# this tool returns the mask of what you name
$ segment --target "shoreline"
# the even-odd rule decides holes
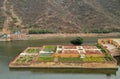
[[[9,35],[12,37],[5,39],[7,38],[0,38],[0,41],[10,41],[23,40],[34,40],[43,39],[56,38],[69,38],[82,37],[101,37],[99,38],[106,37],[117,37],[115,38],[120,37],[120,33],[108,33],[104,34],[106,33],[101,34],[93,33],[71,33],[73,34],[66,33],[62,34],[58,33],[59,34],[26,34],[28,35],[24,34],[19,34],[15,35],[17,34],[13,34]]]
[[[61,38],[59,37],[68,38],[66,37],[70,38],[68,37],[74,37],[72,38],[77,37],[117,37],[115,38],[120,37],[120,33],[115,33],[103,34],[89,33],[88,34],[84,33],[77,33],[75,34],[30,34],[26,35],[27,37],[26,41],[27,40],[33,40],[40,39],[53,38]]]

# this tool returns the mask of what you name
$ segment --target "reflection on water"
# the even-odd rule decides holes
[[[89,74],[101,74],[112,75],[110,74],[115,75],[116,75],[116,73],[117,69],[10,69],[10,71],[19,71],[17,70],[22,71],[29,71],[33,73],[64,73],[68,74],[69,73],[74,73],[72,74],[76,73]]]
[[[119,66],[120,66],[120,56],[114,58],[116,59]]]

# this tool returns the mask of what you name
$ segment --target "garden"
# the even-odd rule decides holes
[[[84,49],[99,49],[95,46],[83,46]]]
[[[81,63],[86,62],[84,63],[89,62],[105,62],[106,61],[104,57],[89,57],[81,58],[77,57],[79,58],[59,58],[59,62],[64,62],[65,64],[65,62],[69,63],[67,62],[72,63],[78,63],[83,62]]]
[[[39,57],[38,60],[38,62],[54,62],[54,57]]]
[[[59,57],[58,60],[59,62],[66,63],[78,63],[83,61],[83,59],[79,57],[75,58],[70,58],[72,57],[67,58],[63,58]]]
[[[52,55],[52,53],[40,53],[40,57],[51,57]]]
[[[64,49],[63,54],[78,54],[80,53],[76,50],[65,50]]]
[[[43,51],[54,52],[56,52],[57,46],[47,45],[48,46],[44,46]]]
[[[38,48],[28,48],[26,51],[26,53],[39,53],[40,49]]]
[[[62,46],[59,47],[59,46],[50,45],[46,45],[45,47],[44,45],[42,51],[40,48],[36,47],[30,47],[25,50],[26,54],[24,55],[19,56],[15,62],[18,64],[30,64],[33,60],[33,58],[38,56],[39,55],[38,59],[37,57],[38,62],[54,62],[54,59],[57,58],[58,58],[58,62],[67,63],[82,63],[80,62],[84,63],[89,62],[87,63],[92,62],[106,62],[111,61],[113,60],[109,54],[107,53],[105,49],[101,49],[101,50],[105,50],[101,52],[96,46],[83,46],[84,49],[85,47],[85,57],[83,58],[81,58],[81,52],[80,54],[78,50],[80,49],[77,49],[77,46],[63,46],[65,48],[61,50],[57,50],[56,52],[57,47],[60,48],[62,48]],[[31,55],[31,54],[35,54],[33,55],[38,54],[35,56]],[[102,53],[103,52],[105,53]],[[104,55],[105,54],[107,55]]]
[[[86,57],[82,60],[85,62],[105,62],[105,61],[104,57]]]
[[[64,46],[64,49],[77,49],[77,46]]]
[[[104,48],[101,44],[97,44],[96,46],[101,49],[101,50],[105,55],[105,57],[104,58],[108,61],[113,61],[113,57],[110,55],[108,50]]]
[[[29,56],[20,56],[16,61],[16,63],[21,64],[29,64],[33,61],[33,57]]]

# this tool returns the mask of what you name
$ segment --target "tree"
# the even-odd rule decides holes
[[[83,43],[83,39],[84,38],[78,37],[72,40],[71,41],[72,44],[77,45],[81,45]]]

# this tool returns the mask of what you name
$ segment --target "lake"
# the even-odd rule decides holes
[[[11,61],[26,48],[29,46],[39,46],[51,44],[57,45],[55,44],[70,44],[70,42],[69,42],[71,38],[52,38],[50,39],[42,39],[38,40],[18,41],[4,42],[0,42],[0,79],[97,79],[95,78],[102,79],[118,79],[120,78],[120,57],[116,57],[117,61],[118,59],[118,63],[119,69],[117,70],[100,69],[99,70],[85,69],[71,69],[73,70],[69,69],[9,69],[8,65],[10,61]],[[90,38],[84,38],[84,44],[96,44],[97,42],[97,37],[94,37]]]

